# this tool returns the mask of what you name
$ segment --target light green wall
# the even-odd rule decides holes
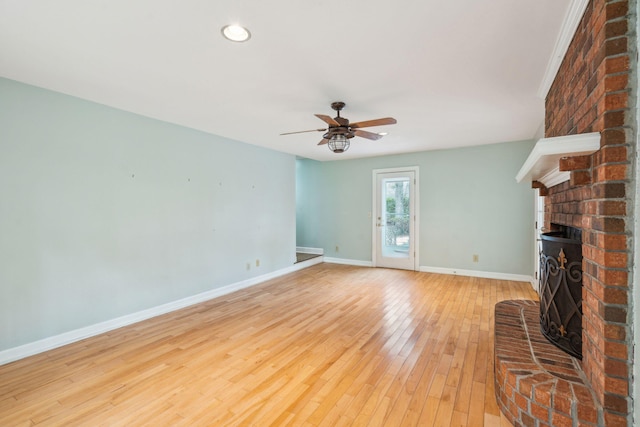
[[[0,350],[10,348],[111,319],[291,266],[295,260],[295,157],[233,141],[0,78]]]
[[[297,246],[324,248],[325,256],[371,262],[371,237],[372,221],[369,216],[372,204],[372,170],[406,166],[418,166],[420,177],[420,266],[527,275],[533,275],[533,201],[534,193],[528,183],[516,184],[515,176],[533,147],[533,140],[475,147],[352,160],[320,162],[305,159],[297,161],[298,202],[297,213]],[[472,254],[479,254],[479,262],[473,263]]]
[[[532,274],[532,250],[533,194],[526,184],[515,184],[514,176],[533,145],[532,141],[346,161],[317,162],[293,157],[0,78],[0,351],[180,299],[291,266],[296,246],[321,247],[329,257],[371,261],[371,185],[373,169],[406,166],[420,166],[421,212],[420,265],[521,274]],[[472,263],[471,254],[480,254],[480,263]]]

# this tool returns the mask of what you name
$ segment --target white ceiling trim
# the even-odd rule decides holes
[[[532,181],[538,181],[543,183],[547,188],[556,185],[569,179],[569,172],[563,172],[559,171],[559,160],[564,157],[570,157],[591,154],[600,148],[600,133],[594,132],[585,134],[572,135],[540,139],[536,144],[520,170],[516,176],[516,181],[520,182],[526,179]]]
[[[545,99],[558,71],[584,13],[590,0],[572,0],[568,9],[555,45],[537,94],[540,98]]]

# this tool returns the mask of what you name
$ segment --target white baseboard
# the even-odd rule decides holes
[[[538,281],[532,276],[530,276],[530,283],[534,291],[538,292]]]
[[[0,351],[0,365],[60,347],[90,337],[174,311],[256,285],[265,281],[309,267],[323,262],[364,267],[372,267],[372,261],[365,261],[326,257],[316,257],[309,260],[295,264],[289,267],[222,287],[130,314],[71,331],[5,350]],[[443,274],[448,274],[516,281],[530,282],[533,286],[534,281],[531,276],[468,270],[421,266],[419,271]]]
[[[295,264],[296,270],[293,271],[297,271],[311,266],[314,265],[322,263],[324,259],[322,256],[318,256]]]
[[[84,339],[145,320],[231,293],[292,272],[297,271],[322,262],[322,257],[317,257],[307,261],[295,264],[289,267],[229,285],[218,288],[178,300],[109,320],[74,330],[9,349],[0,351],[0,365],[4,364],[53,349]]]
[[[533,283],[533,280],[532,276],[506,273],[491,272],[471,270],[448,268],[421,266],[419,271],[424,272],[453,275],[457,275],[473,277],[487,278],[501,280],[518,281],[522,282]]]
[[[296,247],[296,252],[310,254],[314,254],[323,255],[324,253],[324,249],[322,248],[299,247],[298,247]]]
[[[534,283],[532,276],[503,273],[481,271],[458,269],[436,267],[420,266],[419,269],[420,272],[428,272],[441,274],[456,275],[504,280]],[[373,267],[373,263],[370,261],[366,261],[327,257],[323,257],[324,262],[329,263],[349,265],[364,267]]]
[[[328,257],[324,257],[324,262],[337,264],[350,265],[364,267],[372,267],[373,263],[370,261],[355,260],[338,258]]]

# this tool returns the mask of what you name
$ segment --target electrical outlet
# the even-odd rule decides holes
[[[473,262],[475,263],[479,262],[479,258],[478,254],[474,254],[473,257]]]
[[[258,259],[256,259],[255,263],[256,267],[259,267],[260,265],[260,260]]]
[[[246,269],[247,271],[250,270],[251,266],[251,263],[247,262],[246,265]]]
[[[339,246],[336,245],[335,250],[335,252],[339,252]]]

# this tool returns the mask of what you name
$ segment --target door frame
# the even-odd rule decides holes
[[[372,170],[372,209],[370,214],[372,231],[372,267],[377,267],[377,236],[376,213],[379,201],[379,196],[377,190],[377,175],[380,174],[392,173],[413,172],[415,181],[413,186],[414,208],[413,228],[414,232],[413,240],[414,254],[414,260],[413,271],[419,271],[419,237],[420,233],[419,222],[420,216],[419,212],[420,208],[419,175],[419,166],[409,166],[403,167],[376,169]]]
[[[540,263],[541,241],[541,234],[546,231],[544,226],[545,214],[544,210],[545,204],[544,196],[541,196],[539,189],[534,189],[534,239],[533,237],[534,244],[534,266],[533,287],[539,294],[540,290],[539,288],[540,280]]]

